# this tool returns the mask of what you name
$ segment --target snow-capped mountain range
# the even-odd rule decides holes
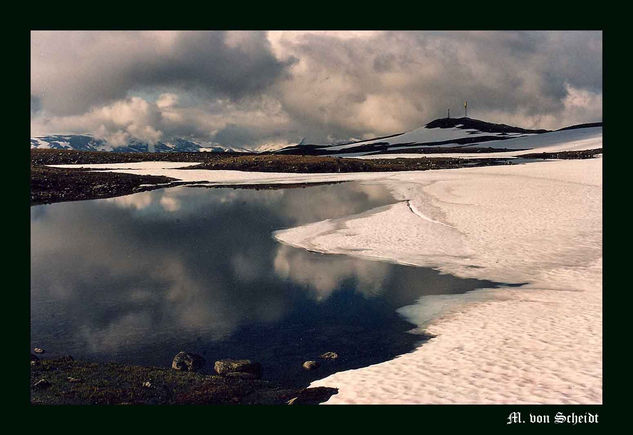
[[[32,137],[30,140],[31,149],[63,149],[85,151],[137,152],[241,152],[246,151],[240,148],[219,146],[215,144],[211,145],[187,139],[179,138],[154,144],[134,139],[130,139],[126,145],[122,146],[113,146],[103,139],[95,137],[91,135],[81,134],[83,135],[52,135],[36,137]]]

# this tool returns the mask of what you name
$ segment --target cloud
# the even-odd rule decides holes
[[[132,97],[123,100],[117,101],[112,104],[94,108],[85,113],[79,115],[38,118],[32,123],[32,129],[35,134],[39,131],[46,131],[47,127],[52,124],[63,132],[74,133],[81,133],[90,132],[100,137],[107,139],[112,146],[126,145],[129,139],[134,138],[152,143],[156,142],[163,137],[163,133],[160,129],[162,122],[162,115],[158,106],[138,97]]]
[[[165,93],[160,95],[156,102],[157,107],[160,109],[167,109],[176,106],[178,102],[178,95],[171,93]]]
[[[464,99],[469,101],[469,116],[527,127],[557,128],[576,123],[601,120],[602,80],[602,32],[577,31],[531,32],[500,31],[486,32],[281,31],[269,32],[32,32],[31,63],[32,135],[79,132],[96,134],[120,144],[132,138],[153,141],[179,137],[195,137],[213,144],[252,147],[295,143],[305,136],[307,142],[326,142],[388,134],[413,129],[445,114],[448,107],[456,114],[462,110]]]
[[[239,32],[238,36],[225,32],[84,32],[36,31],[32,33],[31,60],[31,84],[33,93],[42,98],[43,105],[56,114],[70,115],[84,112],[92,107],[115,101],[127,96],[134,91],[168,88],[194,91],[199,93],[237,98],[258,92],[275,81],[285,68],[285,63],[278,60],[272,55],[265,32]]]
[[[293,56],[300,60],[291,67],[292,79],[281,83],[281,102],[292,117],[342,138],[348,135],[363,137],[412,129],[445,114],[449,106],[457,114],[467,99],[473,116],[487,120],[494,112],[499,123],[512,119],[522,125],[533,126],[545,115],[555,115],[559,122],[571,123],[587,121],[567,111],[564,103],[569,85],[576,88],[589,90],[601,96],[601,34],[597,32],[385,32],[342,41],[336,36],[297,33],[277,38],[274,50],[281,56]],[[557,127],[551,120],[545,127]]]

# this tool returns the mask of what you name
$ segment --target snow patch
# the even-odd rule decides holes
[[[329,403],[602,403],[602,212],[601,160],[591,159],[536,163],[528,165],[433,171],[414,174],[400,174],[391,187],[414,204],[426,204],[440,210],[433,218],[454,228],[418,218],[402,202],[372,215],[338,220],[335,227],[326,221],[275,233],[277,240],[315,250],[431,267],[463,277],[479,278],[525,285],[475,291],[461,296],[422,297],[417,304],[399,310],[410,320],[436,337],[410,353],[374,366],[337,373],[311,385],[340,388]]]

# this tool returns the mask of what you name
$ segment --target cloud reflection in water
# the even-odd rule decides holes
[[[298,358],[312,346],[330,346],[325,351],[342,344],[346,332],[366,335],[368,355],[379,360],[410,348],[411,339],[397,349],[381,342],[381,349],[372,349],[371,333],[395,343],[387,331],[391,324],[395,335],[412,327],[395,314],[396,308],[415,302],[422,294],[462,292],[482,285],[474,280],[460,280],[425,269],[406,267],[336,255],[320,255],[278,244],[271,236],[276,229],[358,213],[394,202],[388,191],[381,186],[347,183],[298,189],[256,190],[177,188],[152,191],[113,199],[62,203],[33,207],[31,223],[31,333],[33,344],[41,344],[54,353],[70,353],[79,358],[122,361],[133,363],[167,365],[173,355],[184,348],[214,357],[278,358],[284,351]]]

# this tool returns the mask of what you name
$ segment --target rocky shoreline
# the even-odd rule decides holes
[[[41,166],[31,166],[30,204],[32,205],[69,201],[106,198],[125,195],[158,188],[164,187],[164,184],[174,182],[173,178],[158,176],[143,176],[128,174],[90,171],[78,169],[64,169]]]
[[[46,359],[31,354],[31,403],[35,405],[173,405],[186,404],[209,405],[213,404],[228,405],[246,404],[265,405],[314,405],[326,401],[339,390],[333,388],[324,387],[312,388],[289,388],[261,379],[262,367],[248,360],[223,360],[214,362],[215,375],[198,372],[206,362],[201,356],[181,351],[174,359],[171,368],[157,367],[146,367],[116,363],[99,363],[75,360],[69,356]]]

